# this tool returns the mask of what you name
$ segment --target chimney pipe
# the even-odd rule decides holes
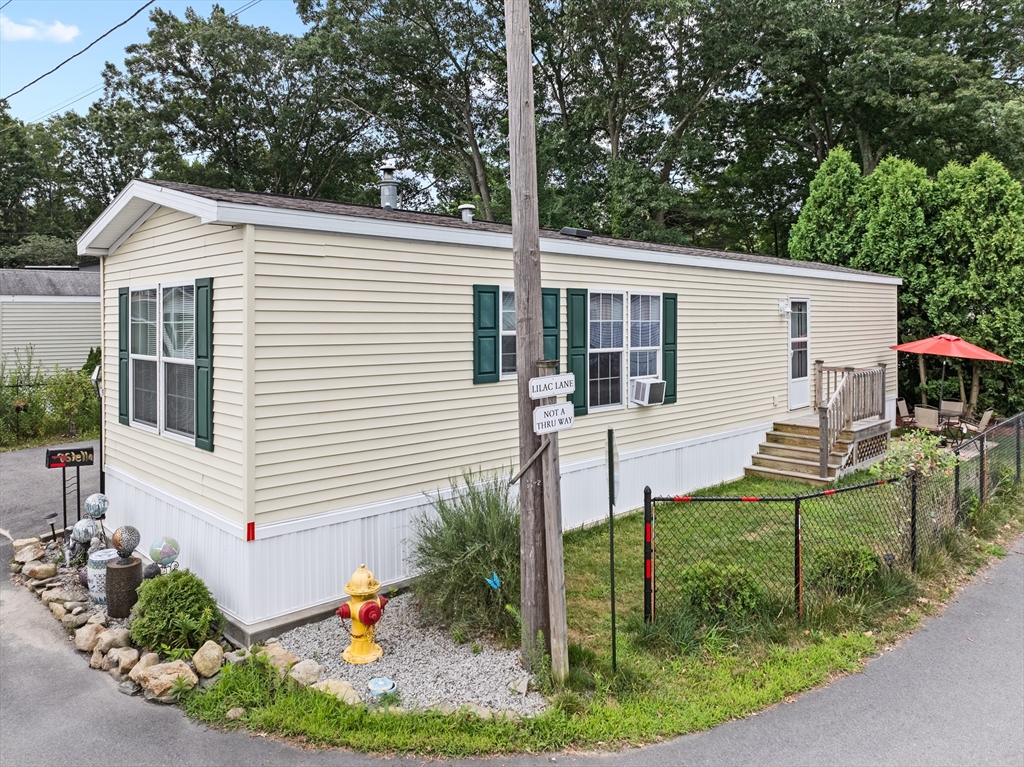
[[[381,207],[385,209],[394,210],[398,209],[397,182],[394,176],[396,162],[392,157],[384,160],[383,164],[380,169],[383,174],[383,178],[379,183],[381,194]]]
[[[459,206],[458,209],[461,213],[463,222],[470,224],[472,224],[474,219],[475,205],[467,203]]]

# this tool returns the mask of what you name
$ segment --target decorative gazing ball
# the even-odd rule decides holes
[[[139,531],[132,526],[127,525],[118,528],[113,534],[111,541],[114,547],[122,559],[129,559],[132,553],[138,545],[141,539]]]
[[[98,519],[104,516],[109,507],[109,500],[104,494],[98,493],[94,493],[87,497],[84,503],[84,510],[87,516],[94,519]]]
[[[99,532],[98,524],[92,518],[84,518],[76,522],[72,530],[72,539],[77,542],[83,544],[88,545],[94,537],[98,536]]]
[[[164,567],[167,567],[173,564],[180,554],[180,547],[178,543],[174,538],[168,537],[162,537],[151,544],[149,551],[149,555],[153,562]]]

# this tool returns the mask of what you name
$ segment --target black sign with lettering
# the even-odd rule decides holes
[[[88,466],[93,465],[94,459],[94,450],[92,446],[79,447],[62,449],[47,449],[46,454],[46,464],[47,468],[60,468],[80,466]]]

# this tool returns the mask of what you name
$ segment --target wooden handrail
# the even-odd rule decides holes
[[[886,368],[884,364],[873,368],[827,368],[815,362],[816,379],[815,384],[819,418],[819,474],[821,478],[828,478],[828,459],[843,430],[850,428],[853,422],[875,416],[885,417],[885,405]],[[825,398],[826,391],[830,395]]]

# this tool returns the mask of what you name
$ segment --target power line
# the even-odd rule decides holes
[[[112,33],[132,20],[148,7],[157,1],[155,0],[149,0],[145,4],[132,14],[129,18],[112,28],[96,39],[84,48],[63,61],[55,67],[16,91],[6,96],[1,100],[8,100],[12,97],[24,91],[28,88],[56,71],[69,62],[87,51],[97,43]]]
[[[0,5],[0,10],[1,10],[11,3],[14,0],[7,0],[1,7]]]

